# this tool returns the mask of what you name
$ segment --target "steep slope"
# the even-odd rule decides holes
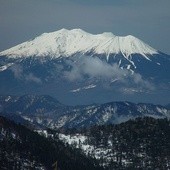
[[[65,145],[55,136],[55,140],[51,139],[47,139],[30,130],[23,126],[15,124],[15,123],[10,121],[5,118],[0,116],[0,169],[37,169],[48,170],[52,169],[52,166],[54,162],[58,161],[58,168],[66,170],[73,170],[78,169],[76,170],[91,169],[93,170],[98,169],[103,169],[98,166],[96,161],[92,159],[86,157],[76,150],[74,150],[70,147]]]

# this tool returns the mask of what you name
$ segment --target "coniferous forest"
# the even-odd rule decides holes
[[[87,137],[85,141],[77,143],[77,147],[83,148],[83,144],[85,146],[90,145],[93,150],[88,153],[93,157],[98,157],[101,165],[102,165],[107,169],[111,170],[112,169],[130,169],[128,170],[135,169],[158,169],[162,170],[170,168],[170,121],[166,119],[157,119],[147,117],[143,118],[138,118],[135,120],[131,120],[127,122],[121,124],[115,125],[111,125],[95,126],[88,128],[79,130],[75,129],[67,130],[64,132],[72,138],[80,134]]]
[[[43,169],[51,170],[53,163],[58,162],[58,167],[62,170],[72,170],[79,169],[83,170],[90,169],[101,169],[95,160],[86,158],[85,156],[81,154],[79,150],[74,150],[69,146],[64,144],[60,141],[55,138],[55,140],[41,136],[35,132],[32,131],[21,125],[15,124],[14,122],[10,121],[3,117],[0,117],[0,169],[6,169],[10,170],[15,169]]]
[[[170,121],[166,119],[140,118],[116,125],[112,125],[94,126],[89,128],[75,129],[61,129],[57,131],[51,130],[49,129],[46,131],[48,135],[46,137],[38,134],[34,129],[29,129],[22,125],[13,122],[1,116],[0,121],[0,169],[49,169],[53,169],[52,166],[57,160],[58,168],[62,170],[77,170],[81,169],[100,170],[104,169],[109,170],[113,169],[117,170],[122,169],[163,169],[170,169]],[[63,133],[71,139],[71,138],[79,135],[87,137],[84,142],[79,141],[73,145],[66,141],[59,139],[59,134]],[[87,155],[85,153],[84,146],[88,146],[92,146]],[[88,148],[86,148],[87,153]]]

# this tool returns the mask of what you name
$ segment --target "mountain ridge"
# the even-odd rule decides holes
[[[136,104],[131,102],[112,102],[101,104],[96,104],[76,106],[68,106],[60,104],[57,100],[47,96],[36,96],[27,95],[16,98],[16,97],[8,96],[0,96],[0,110],[2,113],[6,113],[9,118],[9,113],[13,113],[11,116],[14,114],[34,124],[39,124],[45,127],[54,129],[65,128],[87,127],[95,125],[118,124],[139,117],[152,117],[157,119],[161,119],[165,118],[170,119],[170,110],[164,106],[151,104],[143,103]],[[30,101],[34,101],[31,104]],[[46,103],[48,104],[44,104],[44,100]]]
[[[44,33],[37,37],[32,40],[27,41],[23,43],[1,52],[0,51],[0,55],[6,55],[10,57],[20,57],[27,56],[25,57],[34,56],[48,56],[56,58],[62,56],[69,57],[67,56],[73,55],[80,52],[85,54],[91,52],[97,54],[105,54],[108,56],[111,54],[117,54],[121,53],[126,59],[132,54],[140,54],[144,57],[149,60],[148,55],[158,54],[158,51],[143,42],[139,39],[131,35],[123,36],[116,36],[110,32],[106,32],[99,34],[91,34],[84,31],[80,29],[73,29],[71,30],[63,29],[57,31],[49,33]]]

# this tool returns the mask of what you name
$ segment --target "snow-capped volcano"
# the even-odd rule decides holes
[[[62,56],[68,57],[76,53],[80,53],[87,54],[85,53],[106,54],[107,57],[111,54],[123,54],[123,56],[127,58],[133,54],[140,54],[146,58],[148,58],[147,55],[151,55],[159,53],[154,49],[137,38],[131,35],[125,36],[116,36],[111,33],[106,33],[98,34],[94,35],[86,32],[80,29],[66,30],[68,29],[61,29],[61,30],[49,33],[45,33],[37,37],[32,40],[28,41],[11,48],[0,53],[1,56],[4,55],[11,57],[18,57],[41,56],[48,56],[56,58]]]
[[[35,94],[46,94],[51,95],[57,98],[62,102],[66,104],[86,104],[100,102],[105,102],[119,100],[123,100],[135,102],[169,103],[170,99],[170,57],[167,55],[154,49],[137,38],[130,35],[124,37],[116,36],[111,33],[105,33],[94,35],[86,32],[80,29],[75,29],[71,30],[61,29],[61,30],[49,33],[45,33],[33,39],[6,50],[0,53],[0,94],[15,94],[17,95],[34,93]]]

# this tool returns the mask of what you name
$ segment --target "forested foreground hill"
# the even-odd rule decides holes
[[[144,117],[146,118],[138,118],[135,120],[131,120],[127,122],[117,125],[112,125],[94,126],[87,129],[77,130],[73,129],[69,131],[65,132],[65,134],[60,134],[60,139],[83,150],[85,154],[96,158],[100,160],[100,164],[111,170],[115,169],[116,170],[128,169],[129,170],[135,169],[146,170],[154,170],[152,169],[165,170],[170,169],[170,121],[166,119],[158,119],[150,118]]]
[[[46,170],[52,170],[52,164],[57,161],[60,170],[98,170],[102,169],[101,166],[106,170],[153,170],[151,169],[165,170],[170,168],[170,121],[166,119],[157,119],[145,117],[146,118],[140,118],[116,125],[93,126],[88,128],[80,129],[62,129],[58,132],[51,130],[41,130],[43,129],[35,130],[39,133],[34,132],[25,127],[8,120],[5,118],[0,116],[0,169],[5,170],[5,169],[10,170],[12,169],[17,170],[37,169]],[[37,133],[44,134],[41,136]]]
[[[73,150],[70,146],[66,145],[60,141],[55,136],[55,140],[51,138],[46,138],[30,130],[23,126],[14,123],[14,122],[10,121],[5,118],[0,116],[0,168],[1,170],[5,169],[10,170],[14,169],[15,170],[39,169],[44,170],[49,170],[53,169],[52,164],[57,161],[58,162],[58,166],[60,170],[88,170],[86,169],[93,170],[99,170],[103,168],[97,167],[97,162],[84,156],[77,150]]]

